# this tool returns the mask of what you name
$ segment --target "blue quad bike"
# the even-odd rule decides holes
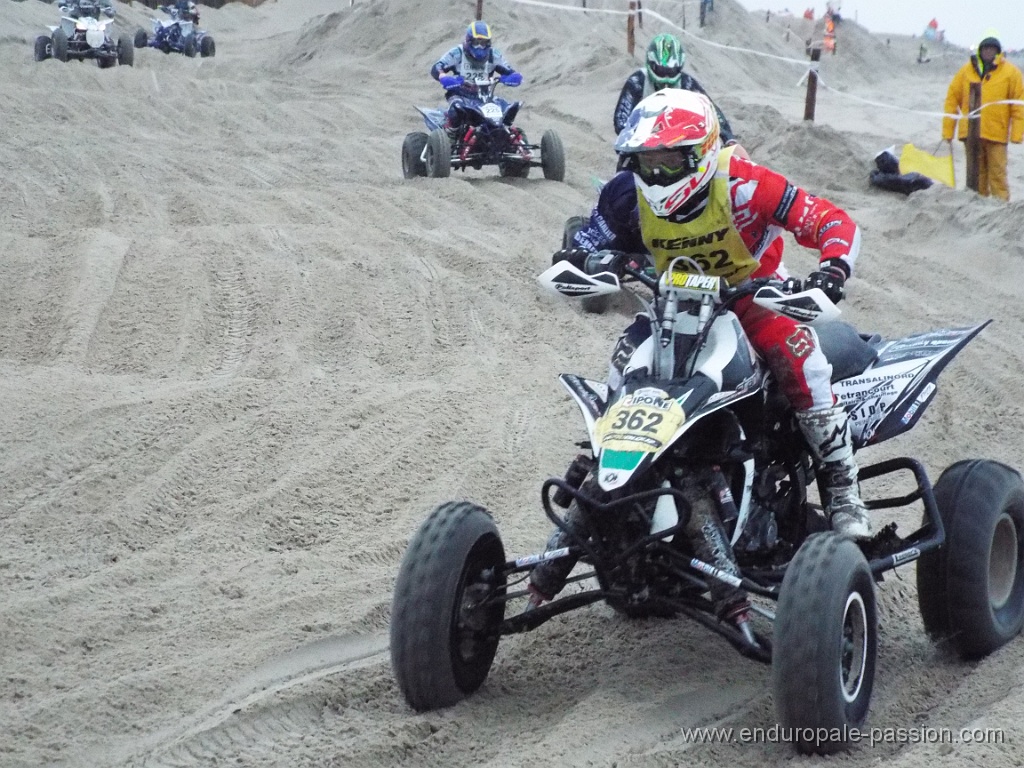
[[[404,178],[423,176],[438,178],[450,176],[453,167],[463,171],[467,168],[479,169],[486,165],[497,165],[500,177],[527,178],[531,167],[540,166],[546,179],[563,182],[565,173],[565,158],[563,144],[555,130],[545,130],[539,145],[528,143],[525,133],[513,123],[523,102],[511,102],[495,96],[494,89],[498,83],[515,87],[521,82],[521,75],[515,73],[496,78],[482,78],[466,81],[460,76],[443,76],[440,81],[447,91],[469,83],[476,88],[476,98],[464,97],[457,109],[457,127],[450,131],[445,127],[446,109],[418,108],[429,132],[413,132],[406,135],[402,149],[402,165]]]
[[[198,12],[181,14],[174,6],[160,5],[158,9],[169,15],[169,19],[153,18],[153,34],[149,35],[144,29],[137,29],[134,39],[135,48],[149,47],[159,49],[166,53],[179,52],[192,59],[198,54],[203,58],[215,56],[216,50],[214,38],[205,31],[198,27]]]

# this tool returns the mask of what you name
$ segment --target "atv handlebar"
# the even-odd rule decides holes
[[[723,285],[720,294],[722,303],[731,303],[745,296],[754,294],[763,287],[773,287],[787,294],[804,291],[804,281],[794,278],[783,280],[771,277],[749,279],[736,286]],[[648,255],[613,251],[604,251],[605,254],[613,254],[617,257],[612,270],[621,276],[628,275],[660,296],[660,277],[652,275],[641,265],[648,260]],[[606,267],[599,271],[609,271]]]
[[[438,78],[439,82],[446,91],[467,85],[471,85],[480,88],[492,87],[498,84],[502,84],[511,87],[518,87],[522,81],[522,74],[514,72],[507,75],[499,75],[468,79],[460,75],[443,75]]]

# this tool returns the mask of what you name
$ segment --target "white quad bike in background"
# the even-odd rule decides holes
[[[111,6],[101,6],[97,3],[81,2],[74,5],[60,5],[62,15],[59,25],[51,26],[51,35],[39,35],[34,42],[34,57],[37,62],[52,58],[64,62],[74,59],[82,61],[88,58],[95,59],[100,68],[109,68],[118,64],[132,66],[134,62],[134,50],[131,39],[124,34],[115,41],[111,34],[114,11]]]

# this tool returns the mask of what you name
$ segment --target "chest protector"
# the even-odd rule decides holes
[[[493,55],[489,54],[487,58],[482,61],[477,61],[469,57],[460,48],[461,58],[458,67],[458,74],[468,80],[489,77],[493,70],[492,59]]]
[[[659,274],[667,269],[672,259],[681,256],[687,256],[699,264],[706,274],[723,278],[731,285],[737,285],[756,271],[759,264],[748,249],[733,222],[729,190],[729,168],[733,147],[720,151],[719,168],[712,180],[708,200],[703,212],[696,219],[683,223],[676,223],[660,218],[654,214],[641,193],[637,195],[641,233],[644,244],[653,257],[655,268]]]

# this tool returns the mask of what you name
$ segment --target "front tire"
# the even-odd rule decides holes
[[[148,46],[148,36],[145,30],[140,28],[136,32],[134,38],[134,48],[143,48]]]
[[[861,550],[850,540],[829,531],[808,536],[789,565],[781,586],[775,621],[772,667],[772,691],[780,726],[793,732],[797,749],[804,753],[830,754],[849,746],[843,735],[865,723],[873,686],[878,642],[877,609],[873,575]]]
[[[184,45],[183,52],[186,57],[193,58],[197,55],[197,48],[194,35],[191,35],[185,40]]]
[[[545,179],[561,182],[564,181],[565,171],[565,157],[563,144],[558,134],[553,130],[546,130],[542,136],[541,143],[541,160],[542,168]]]
[[[936,640],[949,641],[961,657],[971,659],[983,657],[1015,637],[1024,624],[1024,482],[1015,470],[996,461],[968,460],[955,463],[943,472],[933,490],[946,535],[946,542],[941,548],[923,555],[917,562],[918,601],[926,631]]]
[[[396,681],[410,707],[421,712],[453,705],[478,689],[487,677],[500,640],[500,626],[504,618],[505,558],[502,542],[492,517],[482,507],[466,502],[450,502],[437,507],[413,537],[400,566],[391,609],[390,638],[391,659]]]
[[[430,132],[427,141],[425,163],[427,176],[433,178],[445,178],[450,176],[451,168],[451,146],[449,138],[444,128],[437,128]]]
[[[216,53],[216,46],[214,38],[208,35],[205,35],[200,42],[199,51],[201,58],[214,57]]]
[[[66,34],[62,29],[58,28],[52,34],[51,38],[52,54],[54,59],[64,62],[68,62],[68,38]]]
[[[406,135],[402,148],[402,163],[403,177],[407,179],[426,176],[427,172],[426,164],[421,158],[428,141],[428,134],[421,132],[414,132]]]

